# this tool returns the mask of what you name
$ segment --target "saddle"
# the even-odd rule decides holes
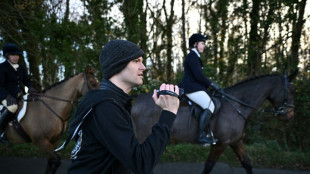
[[[198,119],[201,114],[203,110],[200,106],[191,100],[185,95],[183,95],[181,99],[181,105],[190,107],[190,109],[192,117],[193,117],[198,120]],[[211,99],[215,106],[214,113],[212,114],[216,114],[219,111],[221,107],[221,103],[218,97],[218,96],[211,95],[208,93]]]
[[[18,98],[18,103],[17,101],[18,107],[18,108],[14,115],[14,116],[13,120],[8,123],[8,126],[13,126],[13,127],[20,136],[26,140],[26,142],[31,142],[31,140],[29,136],[26,133],[20,124],[20,122],[24,116],[26,112],[27,104],[28,93],[22,97]],[[0,104],[1,111],[2,109],[2,107],[5,107],[1,105]]]

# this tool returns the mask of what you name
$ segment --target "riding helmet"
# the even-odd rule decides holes
[[[196,34],[191,35],[189,39],[189,47],[192,48],[195,43],[196,42],[200,42],[201,41],[205,42],[207,38],[207,37],[204,36],[199,33],[194,33]]]
[[[3,48],[3,56],[6,57],[9,55],[22,55],[23,53],[17,45],[10,43],[6,44],[5,44]]]

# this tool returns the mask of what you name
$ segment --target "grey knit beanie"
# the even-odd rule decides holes
[[[144,52],[135,44],[129,41],[123,40],[112,40],[107,43],[102,49],[99,58],[99,62],[100,60],[102,74],[105,79],[109,79],[110,78],[124,69],[130,61],[140,57],[144,55]]]

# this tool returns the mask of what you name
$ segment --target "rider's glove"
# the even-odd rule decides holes
[[[7,106],[11,106],[12,105],[17,104],[17,102],[16,98],[12,97],[9,93],[6,98],[7,104]]]
[[[219,91],[222,89],[215,84],[216,83],[211,83],[211,85],[210,85],[214,90]]]

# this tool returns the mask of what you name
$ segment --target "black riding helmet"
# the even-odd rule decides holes
[[[194,33],[196,34],[191,35],[189,39],[189,47],[192,48],[195,42],[200,42],[201,41],[205,42],[207,38],[207,37],[204,36],[199,33]]]
[[[8,55],[22,55],[23,53],[17,45],[10,43],[6,44],[5,44],[3,48],[3,56],[7,58]]]

